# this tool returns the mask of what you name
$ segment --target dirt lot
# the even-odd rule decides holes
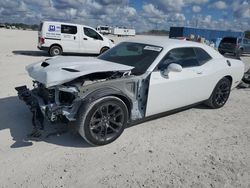
[[[126,129],[122,136],[115,142],[109,145],[101,147],[89,147],[80,136],[69,133],[50,137],[40,142],[33,142],[26,140],[26,134],[31,130],[31,114],[26,106],[17,99],[14,87],[23,84],[31,85],[31,80],[25,72],[25,66],[41,59],[46,58],[47,54],[36,49],[37,33],[30,31],[20,31],[0,30],[0,142],[0,187],[219,187],[250,187],[250,89],[236,89],[232,91],[229,101],[223,108],[216,110],[210,110],[203,106],[200,106],[171,115],[134,126]],[[250,66],[250,57],[246,56],[242,58],[246,65]]]

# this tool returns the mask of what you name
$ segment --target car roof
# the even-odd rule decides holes
[[[168,36],[141,36],[141,38],[128,40],[128,42],[141,43],[145,44],[158,46],[163,47],[163,54],[167,52],[172,49],[176,48],[189,47],[194,47],[201,48],[207,52],[212,58],[222,58],[223,56],[217,51],[213,48],[205,44],[200,43],[191,41],[186,41],[175,39],[169,39]]]
[[[176,39],[169,39],[168,36],[159,36],[161,37],[155,36],[146,36],[140,39],[133,39],[129,40],[129,42],[133,42],[140,43],[149,44],[162,47],[164,48],[173,47],[177,48],[180,47],[201,47],[203,48],[208,46],[197,42],[189,41],[180,40]]]
[[[42,23],[46,23],[57,24],[62,24],[76,26],[81,26],[85,27],[92,28],[92,27],[86,25],[71,23],[64,22],[50,21],[42,21]]]

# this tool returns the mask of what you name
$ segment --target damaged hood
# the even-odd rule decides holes
[[[26,67],[26,69],[30,77],[39,82],[45,84],[46,87],[49,87],[62,84],[73,80],[79,77],[93,73],[113,71],[128,71],[134,68],[133,67],[120,64],[102,60],[92,57],[75,57],[69,56],[65,57],[60,56],[52,58],[46,60],[31,64]]]

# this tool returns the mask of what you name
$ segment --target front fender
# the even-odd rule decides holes
[[[83,99],[82,98],[82,103],[83,105],[87,105],[93,102],[94,101],[99,99],[103,97],[110,96],[115,96],[119,98],[126,104],[129,111],[132,107],[132,100],[125,94],[120,90],[113,88],[106,87],[106,88],[97,89],[94,91],[90,93]]]

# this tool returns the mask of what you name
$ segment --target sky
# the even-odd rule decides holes
[[[53,21],[60,21],[88,25],[95,27],[98,25],[123,26],[129,28],[134,28],[138,31],[147,31],[153,29],[163,29],[167,30],[172,26],[182,26],[228,30],[237,30],[241,31],[250,30],[250,0],[221,0],[217,1],[213,0],[0,0],[0,22],[5,22],[33,24],[39,24],[39,22],[44,20]]]

